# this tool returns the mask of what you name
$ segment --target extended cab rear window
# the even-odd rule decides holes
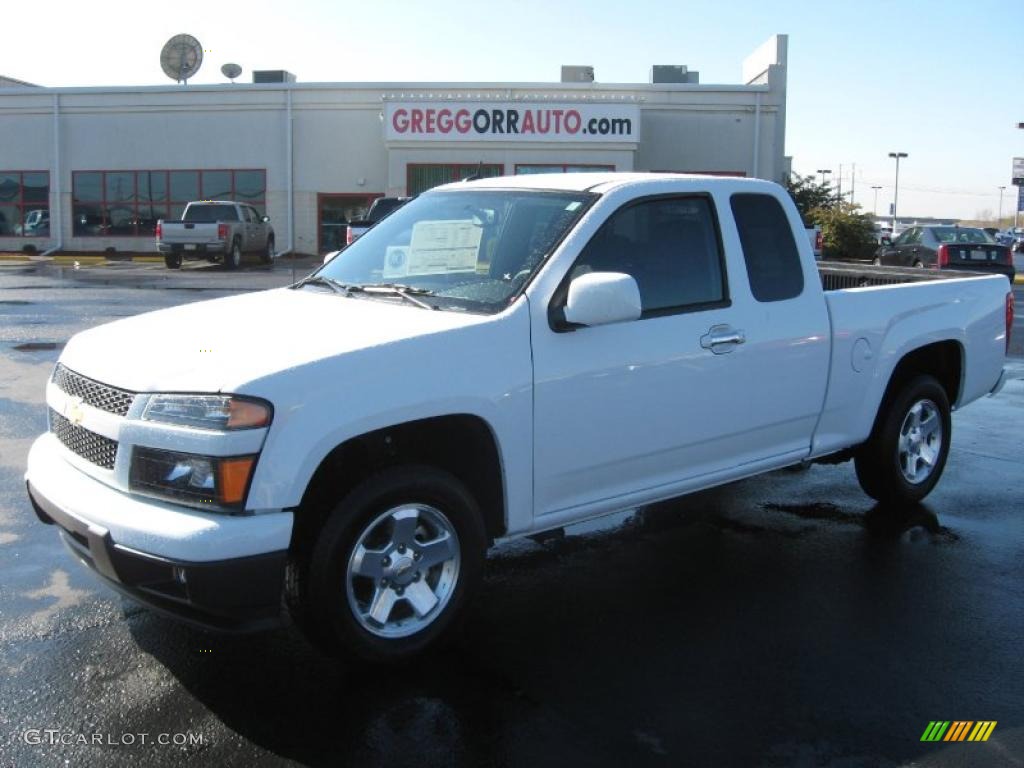
[[[804,284],[802,267],[790,223],[779,201],[771,195],[751,193],[742,193],[731,196],[731,206],[741,243],[751,290],[755,299],[760,302],[772,302],[794,298],[802,293]]]

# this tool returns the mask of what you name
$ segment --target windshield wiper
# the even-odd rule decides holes
[[[390,283],[380,283],[348,286],[349,291],[357,291],[369,294],[396,295],[409,302],[422,308],[436,311],[437,307],[414,297],[418,296],[431,296],[435,293],[428,289],[416,288],[402,284]]]
[[[353,289],[359,289],[359,286],[352,286],[322,275],[314,274],[306,277],[295,283],[291,288],[300,288],[308,284],[328,286],[332,291],[348,296]]]

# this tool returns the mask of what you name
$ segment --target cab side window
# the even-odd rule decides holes
[[[584,249],[571,272],[572,277],[589,272],[619,272],[631,275],[638,284],[644,318],[701,308],[726,302],[727,294],[716,223],[709,198],[701,196],[657,198],[629,204],[616,212],[606,221]]]
[[[772,302],[794,298],[802,293],[804,284],[803,271],[790,222],[778,200],[771,195],[752,193],[742,193],[731,196],[731,205],[740,239],[752,294],[758,302]]]

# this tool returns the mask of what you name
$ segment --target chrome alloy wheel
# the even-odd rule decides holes
[[[928,399],[923,399],[916,402],[908,411],[901,426],[898,444],[898,458],[903,477],[907,482],[915,485],[924,482],[933,472],[942,448],[943,434],[942,420],[938,408],[934,402]]]
[[[387,510],[365,527],[356,540],[346,571],[346,590],[349,607],[361,626],[374,635],[387,638],[407,637],[424,629],[440,615],[454,593],[460,570],[460,546],[455,528],[446,516],[436,508],[422,504],[407,504]]]

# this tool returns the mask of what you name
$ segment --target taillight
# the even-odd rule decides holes
[[[222,240],[226,240],[228,237],[228,225],[224,223],[218,223],[218,239]]]
[[[1003,247],[1002,251],[1003,255],[1003,263],[1008,266],[1013,266],[1012,250],[1008,247]]]
[[[356,238],[354,236],[353,230],[351,226],[346,226],[346,245],[351,245]]]
[[[1014,292],[1012,290],[1006,294],[1005,305],[1006,342],[1006,351],[1008,355],[1011,340],[1011,336],[1014,318],[1015,304]]]
[[[155,229],[155,238],[158,240],[162,239],[162,221],[158,219]]]
[[[937,267],[942,268],[949,265],[949,252],[948,245],[943,244],[939,246],[937,253]]]
[[[816,251],[821,252],[823,247],[823,235],[821,230],[816,231],[815,248]]]

